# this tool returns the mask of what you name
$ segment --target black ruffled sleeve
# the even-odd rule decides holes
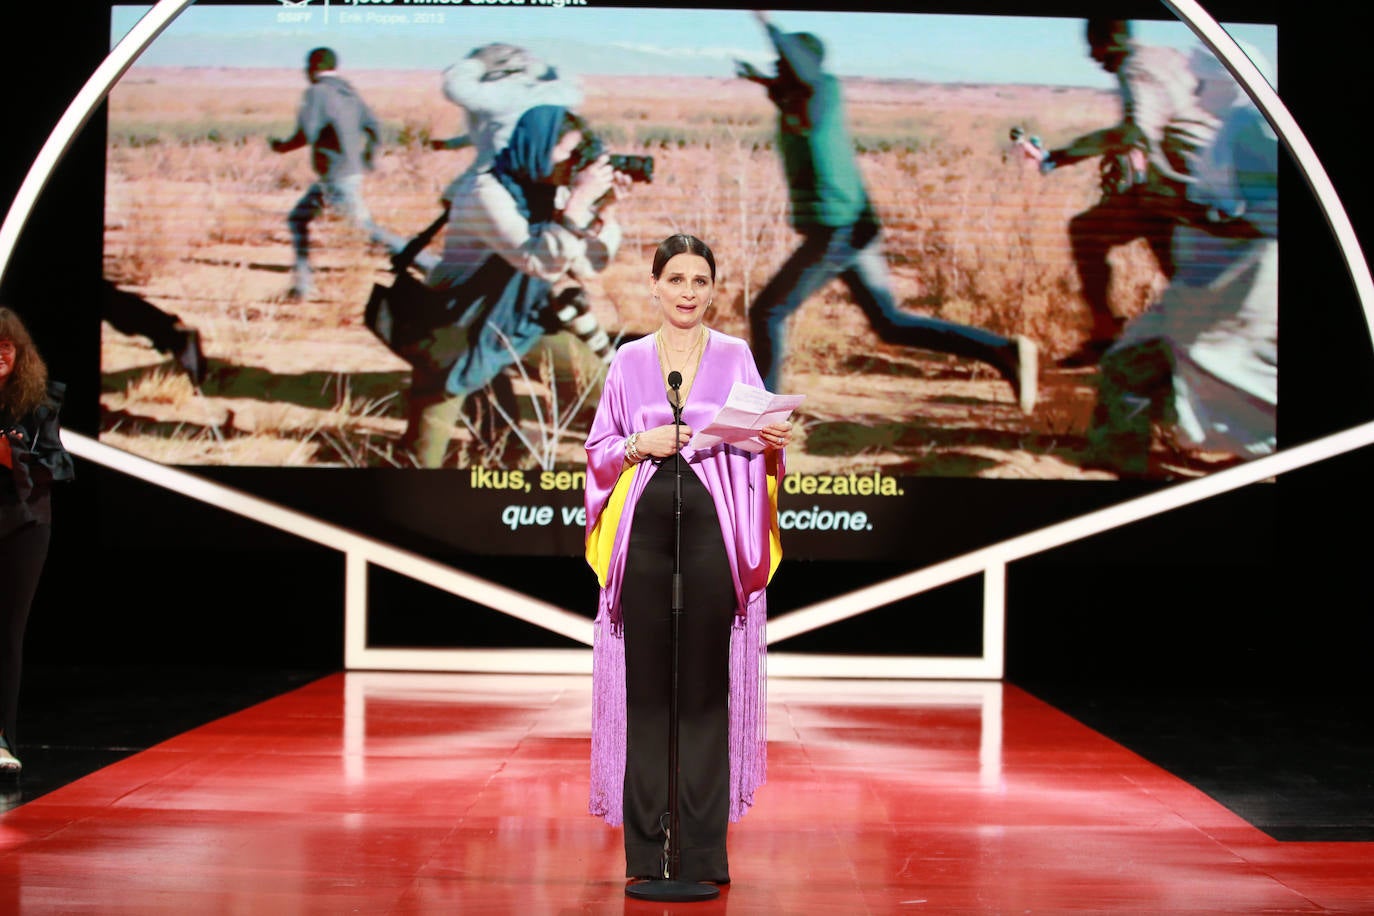
[[[33,474],[37,484],[42,477],[45,482],[69,481],[75,477],[74,459],[62,444],[59,414],[65,391],[65,384],[50,381],[48,387],[48,401],[37,409],[34,414],[32,451],[33,455]]]

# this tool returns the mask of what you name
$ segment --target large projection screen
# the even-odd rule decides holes
[[[439,472],[417,468],[400,443],[412,368],[367,327],[364,308],[375,285],[391,283],[388,250],[334,206],[309,224],[312,290],[295,296],[292,216],[316,177],[309,148],[278,155],[270,143],[294,131],[309,50],[326,46],[379,123],[376,150],[360,191],[375,224],[405,240],[438,216],[443,196],[476,155],[459,141],[471,124],[444,89],[478,47],[509,43],[582,97],[578,109],[613,152],[653,159],[652,180],[636,183],[615,208],[625,239],[607,268],[579,281],[596,321],[618,342],[651,332],[658,320],[647,300],[647,264],[655,242],[677,230],[705,237],[720,253],[720,281],[711,326],[747,338],[749,308],[800,245],[778,149],[778,114],[764,86],[736,76],[741,61],[766,74],[777,69],[769,36],[746,9],[379,3],[192,4],[143,53],[109,95],[103,272],[108,298],[101,347],[101,441],[163,463],[207,468],[366,472],[362,502],[391,502],[384,524],[415,530],[422,541],[474,553],[575,555],[581,551],[581,448],[604,366],[578,335],[554,325],[536,347],[468,401]],[[824,559],[903,559],[903,525],[937,481],[1114,481],[1120,474],[1088,453],[1098,374],[1090,367],[1060,366],[1092,333],[1067,225],[1104,194],[1096,157],[1042,175],[1025,153],[1030,142],[1048,150],[1121,118],[1117,79],[1090,58],[1081,17],[816,10],[772,13],[779,29],[816,35],[825,46],[825,67],[839,77],[855,159],[882,230],[881,252],[892,296],[903,310],[1010,340],[1022,336],[1037,350],[1039,399],[1023,413],[1005,373],[986,361],[883,341],[842,278],[823,285],[789,319],[780,389],[806,394],[781,506],[791,556]],[[1144,313],[1170,285],[1143,237],[1114,249],[1111,306],[1123,320]],[[1234,464],[1236,455],[1187,447],[1162,436],[1140,477],[1166,481]],[[1164,9],[1132,23],[1138,42],[1192,53],[1201,43]],[[1228,24],[1276,80],[1278,28],[1252,22]],[[285,487],[312,509],[330,503],[333,486],[297,473]],[[110,38],[117,41],[148,7],[113,6]],[[187,329],[195,331],[205,360],[187,372]],[[463,525],[435,517],[435,503],[464,505]],[[442,236],[425,253],[438,258]]]

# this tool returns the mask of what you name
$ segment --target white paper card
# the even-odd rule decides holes
[[[724,442],[750,452],[760,452],[767,446],[759,434],[763,427],[785,421],[804,400],[805,395],[778,395],[761,388],[741,382],[735,382],[725,403],[710,424],[696,432],[688,444],[693,449],[707,449]]]

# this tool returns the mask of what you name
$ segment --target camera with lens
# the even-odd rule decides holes
[[[607,157],[613,169],[626,175],[636,182],[651,183],[654,164],[652,156],[644,156],[610,153]],[[606,153],[604,145],[600,138],[588,134],[579,145],[576,151],[576,169],[584,168]]]
[[[629,176],[633,181],[647,183],[651,182],[654,165],[654,159],[650,156],[643,156],[623,154],[609,154],[609,161],[613,169]]]
[[[591,302],[584,288],[574,285],[565,288],[550,296],[548,307],[541,314],[541,321],[548,333],[570,332],[582,340],[603,363],[609,364],[615,352],[615,344],[591,308]]]

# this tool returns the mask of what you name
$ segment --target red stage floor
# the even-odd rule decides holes
[[[586,814],[589,684],[587,678],[355,673],[329,677],[167,741],[0,815],[0,913],[494,913],[884,914],[889,913],[1373,913],[1374,844],[1276,842],[1192,787],[1012,686],[993,683],[918,682],[844,683],[774,679],[771,684],[769,780],[750,815],[730,829],[732,884],[714,902],[653,904],[625,898],[620,833]]]

